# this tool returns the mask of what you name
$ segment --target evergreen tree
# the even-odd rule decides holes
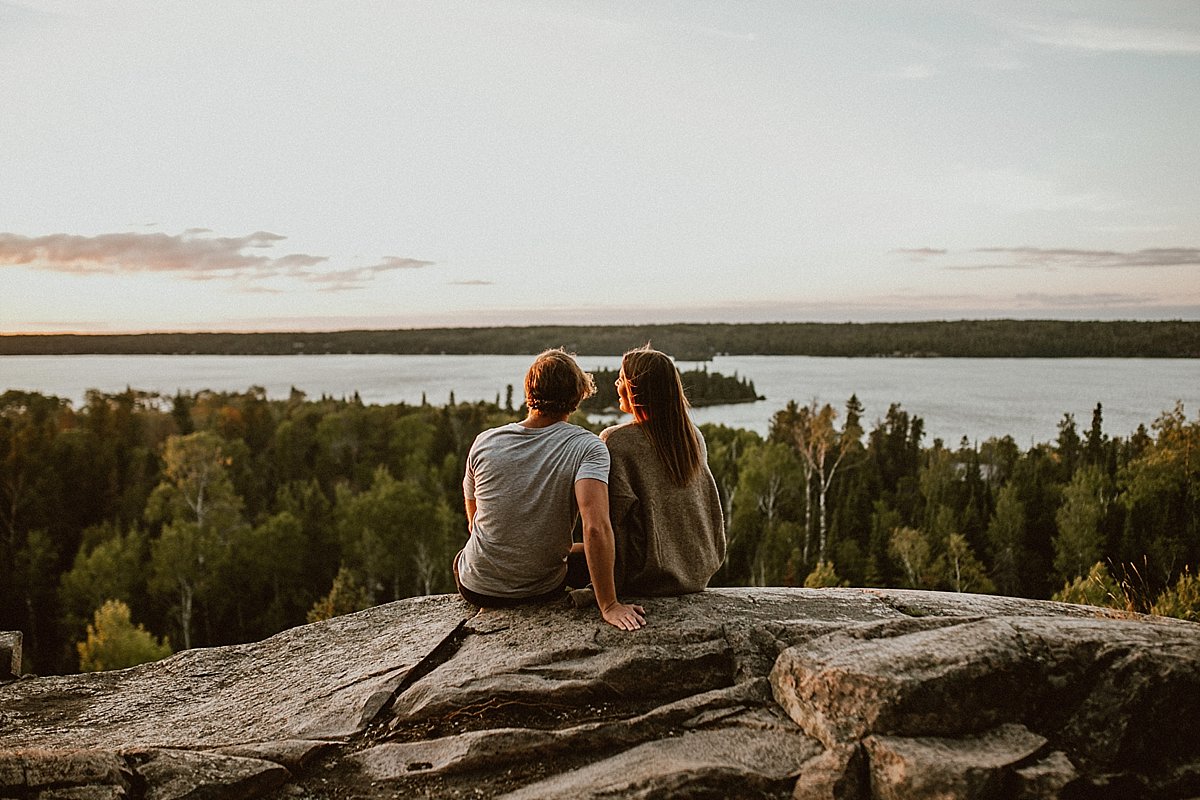
[[[1058,425],[1058,434],[1056,442],[1056,451],[1061,467],[1061,476],[1063,480],[1069,480],[1074,473],[1081,456],[1081,441],[1073,414],[1065,413],[1063,418]]]
[[[1102,467],[1107,465],[1108,436],[1103,433],[1103,425],[1102,404],[1098,402],[1093,411],[1091,424],[1084,438],[1083,455],[1085,463]]]

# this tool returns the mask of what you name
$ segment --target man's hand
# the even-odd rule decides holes
[[[637,630],[645,625],[645,613],[641,606],[622,604],[616,596],[613,573],[614,555],[614,539],[609,514],[608,492],[606,483],[595,479],[579,479],[575,485],[575,494],[583,525],[583,547],[597,604],[605,621],[621,630],[630,631]]]
[[[645,612],[641,606],[616,602],[601,611],[602,616],[606,622],[621,630],[630,631],[637,630],[645,625]]]

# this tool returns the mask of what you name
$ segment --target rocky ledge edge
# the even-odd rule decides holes
[[[980,798],[1187,798],[1200,796],[1200,625],[1149,617],[1130,619],[1085,606],[987,596],[897,590],[713,589],[697,595],[646,600],[650,625],[625,634],[569,604],[478,612],[454,596],[416,598],[293,629],[258,643],[187,651],[160,662],[114,672],[19,680],[0,686],[0,797],[45,800],[450,797],[556,798]]]

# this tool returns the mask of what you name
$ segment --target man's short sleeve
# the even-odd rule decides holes
[[[609,480],[610,462],[610,456],[606,446],[597,436],[590,436],[591,441],[586,446],[578,469],[575,476],[576,481],[584,479],[595,479],[607,484]]]
[[[463,490],[464,498],[468,500],[473,500],[475,496],[475,484],[474,467],[475,445],[473,444],[466,460],[465,471],[463,481]]]

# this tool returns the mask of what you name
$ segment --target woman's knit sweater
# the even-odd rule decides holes
[[[696,429],[702,455],[700,468],[685,487],[676,485],[655,452],[648,436],[637,423],[631,422],[605,429],[600,435],[609,448],[611,463],[609,482],[610,513],[617,547],[615,574],[618,591],[636,596],[675,595],[701,591],[724,561],[726,550],[724,518],[715,480],[707,464],[707,452],[703,437]]]

